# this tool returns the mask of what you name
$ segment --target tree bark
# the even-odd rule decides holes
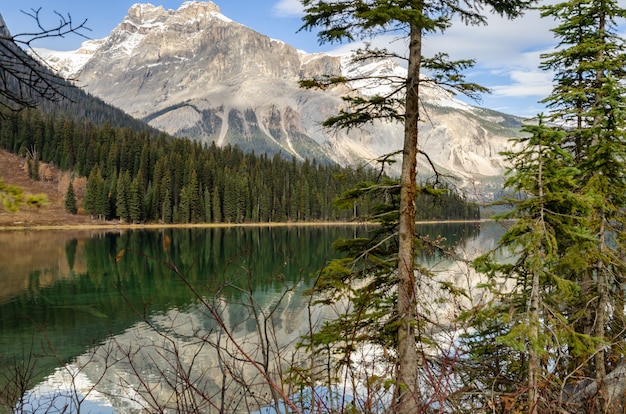
[[[604,340],[606,336],[607,310],[609,301],[607,291],[608,286],[607,277],[607,270],[602,261],[605,254],[605,238],[606,238],[604,221],[606,217],[601,217],[601,226],[599,234],[600,243],[599,249],[602,254],[597,266],[597,291],[598,299],[595,317],[594,335],[596,338]],[[595,352],[594,361],[598,394],[598,403],[601,413],[610,413],[610,402],[607,384],[606,385],[607,375],[606,362],[604,345],[600,345],[600,348]]]
[[[414,262],[415,258],[416,176],[419,110],[419,81],[421,60],[422,32],[419,27],[412,25],[410,34],[408,76],[407,74],[405,121],[403,155],[401,177],[398,266],[398,298],[397,307],[399,320],[398,337],[398,370],[396,392],[396,413],[414,414],[422,412],[420,393],[418,382],[418,373],[420,364],[416,340],[418,326],[417,297],[419,282],[416,276]]]
[[[539,326],[540,322],[539,317],[540,290],[539,269],[533,269],[530,299],[529,300],[529,320],[530,328],[529,335],[530,339],[529,350],[528,373],[528,414],[537,414],[538,403],[539,399],[538,387],[540,363],[537,347],[539,332]],[[540,146],[538,153],[538,175],[537,179],[538,187],[538,196],[540,204],[540,221],[544,237],[547,237],[547,231],[545,223],[544,205],[545,201],[544,196],[543,167],[543,146]],[[541,250],[538,250],[536,254],[541,254]]]
[[[607,317],[607,308],[609,301],[607,293],[608,286],[607,273],[603,262],[605,254],[605,242],[607,234],[605,223],[608,220],[607,213],[601,209],[600,216],[599,244],[598,248],[601,253],[601,257],[599,261],[596,275],[598,300],[595,318],[594,334],[596,338],[605,340]],[[598,401],[602,413],[609,413],[609,399],[606,381],[607,374],[604,345],[601,345],[594,357],[594,361],[598,391]],[[606,44],[606,16],[603,10],[598,17],[598,31],[601,37],[603,46]],[[596,55],[596,62],[605,62],[604,48],[599,48]],[[603,85],[605,73],[599,69],[596,72],[596,79],[599,85]],[[602,105],[602,100],[601,91],[596,92],[596,105]],[[593,145],[598,145],[601,138],[595,134]],[[601,121],[598,115],[594,121],[597,126]]]

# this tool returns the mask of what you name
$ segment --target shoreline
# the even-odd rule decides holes
[[[371,222],[331,221],[325,221],[323,222],[267,222],[245,223],[188,223],[170,224],[156,223],[136,224],[114,223],[95,223],[91,224],[87,223],[65,224],[33,224],[17,223],[12,225],[0,224],[0,232],[23,231],[43,231],[66,230],[99,230],[112,231],[135,230],[153,229],[188,228],[217,228],[240,227],[300,227],[323,226],[357,226],[378,225],[377,223]],[[479,223],[491,221],[491,219],[475,219],[473,220],[446,220],[416,221],[416,225],[425,224],[468,223]]]

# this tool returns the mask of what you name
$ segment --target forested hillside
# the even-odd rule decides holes
[[[367,204],[356,211],[339,211],[333,207],[333,199],[360,182],[377,180],[378,172],[368,168],[353,169],[315,163],[315,159],[299,162],[276,155],[270,158],[265,155],[246,154],[236,147],[219,148],[214,145],[207,146],[187,139],[175,139],[146,128],[113,127],[107,122],[80,121],[57,113],[44,114],[36,110],[25,110],[18,113],[6,114],[0,124],[0,147],[28,158],[32,165],[43,161],[88,178],[83,210],[90,215],[108,220],[120,219],[126,222],[198,223],[203,222],[241,223],[246,222],[321,221],[357,219],[369,213]],[[469,207],[464,198],[452,193],[435,199],[424,196],[417,204],[424,207],[421,219],[457,219],[478,217],[477,207]],[[32,168],[34,179],[39,179],[36,168]]]

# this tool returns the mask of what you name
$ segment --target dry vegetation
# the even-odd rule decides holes
[[[0,149],[0,175],[6,184],[16,185],[23,189],[25,194],[46,194],[49,204],[40,208],[23,207],[17,212],[8,212],[0,208],[0,228],[9,227],[54,226],[79,226],[105,223],[94,220],[87,214],[81,214],[73,215],[65,211],[64,204],[65,194],[69,181],[69,174],[47,164],[41,163],[40,168],[40,181],[29,179],[25,159]],[[74,179],[74,186],[80,207],[85,189],[85,178]]]

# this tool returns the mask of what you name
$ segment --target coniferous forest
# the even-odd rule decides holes
[[[340,211],[333,207],[333,200],[358,183],[378,180],[380,172],[369,167],[349,168],[318,163],[314,160],[298,161],[294,158],[289,159],[278,154],[273,156],[248,154],[235,147],[220,148],[181,138],[173,138],[146,128],[112,126],[107,122],[98,123],[30,109],[4,115],[0,122],[0,147],[17,154],[35,156],[34,162],[50,163],[78,176],[88,177],[86,192],[82,206],[85,212],[100,219],[129,222],[192,223],[212,222],[239,223],[300,221],[331,221],[361,219],[369,214],[368,204],[360,204],[359,209]],[[419,219],[475,219],[479,217],[478,207],[470,205],[464,197],[450,191],[438,197],[420,194],[417,206],[423,206]]]

